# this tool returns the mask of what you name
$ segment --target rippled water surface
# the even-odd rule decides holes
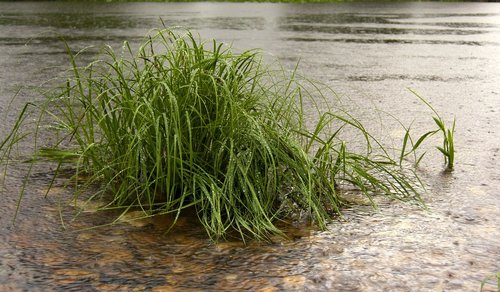
[[[31,182],[15,226],[11,225],[21,178],[17,172],[9,173],[0,200],[0,290],[155,290],[231,290],[288,291],[293,290],[336,291],[478,291],[482,280],[500,270],[500,122],[500,4],[476,3],[327,4],[315,5],[185,3],[158,4],[87,4],[46,2],[20,3],[0,2],[0,9],[0,136],[4,138],[23,102],[41,98],[29,90],[21,90],[13,104],[8,104],[20,87],[38,86],[66,68],[67,58],[61,37],[75,50],[107,44],[117,47],[126,39],[136,45],[147,31],[160,25],[160,17],[168,26],[185,26],[196,30],[203,37],[232,43],[238,51],[258,47],[291,68],[300,60],[300,71],[332,86],[356,115],[388,141],[401,139],[404,133],[395,121],[380,113],[388,111],[421,132],[433,127],[431,113],[406,88],[412,88],[428,99],[447,121],[457,119],[456,145],[457,151],[456,171],[443,173],[442,159],[432,146],[419,171],[429,190],[425,197],[429,210],[398,203],[383,203],[377,211],[362,206],[345,211],[345,219],[334,221],[324,233],[302,228],[292,231],[291,241],[276,240],[273,244],[228,242],[213,244],[187,219],[182,219],[177,229],[167,235],[163,234],[165,218],[76,232],[71,231],[105,222],[89,210],[66,230],[62,228],[57,209],[58,197],[69,195],[61,188],[56,188],[44,199],[48,170],[38,170]],[[484,289],[494,292],[496,283],[490,282]],[[89,56],[98,50],[90,48]]]

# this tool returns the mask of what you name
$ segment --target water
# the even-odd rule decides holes
[[[291,69],[299,59],[301,72],[330,84],[368,127],[389,141],[401,139],[403,133],[395,121],[379,113],[388,110],[419,132],[432,128],[431,112],[406,89],[411,87],[426,98],[449,123],[456,116],[457,165],[454,173],[443,172],[442,158],[432,146],[419,172],[430,189],[425,196],[429,211],[398,203],[383,203],[378,211],[363,207],[345,211],[345,218],[332,223],[324,233],[302,228],[292,231],[294,240],[267,244],[252,242],[245,246],[238,242],[209,243],[203,231],[184,218],[176,231],[162,234],[164,218],[77,232],[71,230],[105,222],[89,210],[65,231],[61,226],[57,209],[58,197],[68,195],[62,188],[55,188],[47,199],[43,198],[48,172],[41,169],[32,181],[15,226],[10,223],[15,210],[16,190],[21,180],[18,173],[11,174],[0,198],[0,290],[156,290],[241,290],[278,291],[283,290],[414,291],[478,291],[482,279],[500,270],[500,186],[500,126],[498,122],[500,103],[500,3],[413,3],[296,5],[274,4],[159,3],[89,4],[44,2],[22,3],[1,2],[0,7],[0,108],[3,120],[0,132],[3,138],[24,101],[41,98],[30,91],[22,90],[10,108],[8,103],[19,87],[37,86],[59,74],[68,63],[61,37],[75,50],[108,43],[116,48],[126,39],[136,45],[147,31],[160,25],[160,16],[168,26],[185,26],[196,30],[203,37],[232,43],[237,50],[259,47]],[[485,287],[491,291],[496,289],[492,282]],[[99,49],[89,48],[89,57]]]

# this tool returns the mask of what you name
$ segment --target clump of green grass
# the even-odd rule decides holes
[[[414,155],[416,165],[418,166],[420,162],[427,152],[425,152],[417,156],[417,150],[425,140],[438,133],[442,133],[443,137],[442,146],[435,146],[442,154],[444,158],[444,162],[448,170],[452,170],[454,166],[455,158],[454,137],[456,122],[454,118],[451,129],[446,126],[444,121],[434,108],[422,97],[417,93],[410,89],[410,91],[434,112],[435,116],[432,117],[438,128],[427,132],[422,135],[414,142],[414,140],[411,136],[411,127],[405,127],[406,132],[403,140],[403,144],[400,155],[400,164],[402,163],[403,159],[413,153]],[[409,151],[406,150],[410,147]]]
[[[160,30],[144,40],[135,54],[127,42],[123,47],[124,54],[118,55],[108,46],[99,59],[84,67],[77,66],[77,57],[68,49],[72,67],[70,76],[63,86],[50,92],[43,103],[26,105],[12,131],[0,146],[3,161],[12,160],[11,150],[22,140],[35,135],[35,146],[25,184],[29,182],[31,166],[41,163],[54,162],[56,170],[49,189],[64,168],[72,167],[73,171],[75,200],[92,190],[88,200],[108,199],[109,203],[101,209],[143,210],[144,216],[171,214],[176,218],[187,208],[193,209],[210,237],[216,241],[235,229],[244,240],[248,237],[264,239],[273,234],[283,234],[275,223],[297,213],[305,215],[320,228],[325,228],[327,222],[342,208],[341,188],[346,185],[353,186],[370,199],[377,193],[398,199],[420,201],[417,177],[403,171],[376,140],[367,132],[361,123],[342,111],[324,110],[329,89],[301,77],[294,71],[289,74],[284,69],[273,69],[263,64],[259,52],[250,50],[236,55],[230,48],[216,42],[200,42],[189,32],[178,33],[170,30]],[[366,148],[364,153],[351,152],[347,141],[343,141],[341,133],[348,129],[358,131],[364,139]],[[319,121],[312,127],[307,125],[305,112],[313,109]],[[38,114],[35,130],[30,134],[27,119],[34,112]],[[49,145],[39,146],[42,141],[46,144],[48,135],[53,142]],[[85,175],[86,180],[77,179]]]

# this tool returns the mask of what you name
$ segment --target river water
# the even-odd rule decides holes
[[[4,138],[22,104],[42,97],[25,88],[40,85],[66,68],[67,57],[61,38],[65,39],[74,50],[107,44],[117,47],[126,39],[136,45],[150,29],[160,26],[160,18],[169,26],[183,26],[193,29],[204,38],[233,43],[236,50],[262,48],[270,59],[275,58],[291,69],[300,59],[300,72],[331,85],[356,115],[387,141],[401,139],[404,133],[395,121],[387,118],[388,111],[408,125],[411,121],[416,132],[433,128],[432,113],[407,90],[412,88],[427,99],[449,124],[456,117],[456,170],[445,173],[442,158],[429,144],[429,153],[418,170],[429,191],[424,196],[428,210],[401,203],[383,203],[378,210],[362,207],[345,210],[344,218],[334,221],[324,233],[301,227],[291,231],[293,239],[268,243],[210,242],[204,233],[185,218],[173,232],[164,235],[160,219],[74,232],[102,222],[90,209],[64,230],[59,220],[58,198],[67,195],[64,189],[56,188],[44,199],[44,189],[48,184],[47,171],[38,171],[28,187],[15,226],[11,225],[21,178],[15,170],[8,175],[0,199],[0,290],[60,291],[125,290],[181,291],[222,290],[286,291],[478,291],[482,280],[500,270],[500,3],[423,3],[290,5],[286,4],[156,3],[87,4],[48,2],[0,2],[0,137]],[[490,281],[485,285],[485,291],[495,291],[496,282]],[[10,106],[10,101],[19,88],[24,88]]]

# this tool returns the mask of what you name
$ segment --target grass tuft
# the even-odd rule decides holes
[[[212,240],[221,239],[231,231],[237,231],[243,240],[250,238],[264,239],[273,234],[283,234],[275,223],[298,213],[305,215],[320,228],[325,228],[332,215],[339,213],[343,204],[342,187],[353,186],[371,200],[376,193],[398,199],[420,201],[417,177],[411,172],[403,171],[359,121],[341,111],[324,110],[330,89],[301,77],[294,70],[290,75],[284,70],[271,69],[263,64],[259,52],[254,50],[236,54],[228,46],[215,42],[201,42],[189,31],[179,32],[163,29],[146,38],[136,53],[126,41],[119,56],[108,46],[98,60],[79,68],[77,58],[68,47],[72,74],[62,86],[51,91],[43,103],[26,105],[10,134],[0,145],[2,161],[13,161],[11,150],[22,140],[35,135],[34,153],[29,162],[31,166],[20,194],[21,201],[33,165],[50,162],[57,166],[49,189],[65,167],[75,170],[68,186],[74,188],[74,201],[92,191],[88,200],[108,199],[108,204],[101,209],[141,210],[145,216],[171,214],[176,218],[187,208],[193,209]],[[342,131],[358,131],[366,142],[366,151],[362,154],[350,151],[350,144],[342,139]],[[38,114],[35,133],[31,132],[27,117],[34,112]],[[316,125],[308,126],[311,108],[319,119]],[[448,162],[453,164],[453,157],[448,155]],[[454,152],[445,146],[443,152]]]
[[[438,133],[442,133],[443,137],[442,146],[435,146],[440,151],[444,158],[444,162],[448,170],[453,170],[455,159],[454,136],[456,123],[456,119],[454,119],[451,129],[447,128],[443,119],[431,105],[422,97],[417,93],[410,89],[411,92],[418,98],[429,108],[434,112],[435,116],[432,117],[438,128],[427,132],[422,135],[414,142],[414,140],[411,136],[411,125],[408,127],[402,126],[406,129],[403,141],[403,145],[400,154],[400,164],[402,163],[403,159],[413,153],[415,160],[417,167],[427,152],[425,152],[418,156],[417,155],[417,150],[425,140]],[[406,152],[411,144],[410,150]]]

